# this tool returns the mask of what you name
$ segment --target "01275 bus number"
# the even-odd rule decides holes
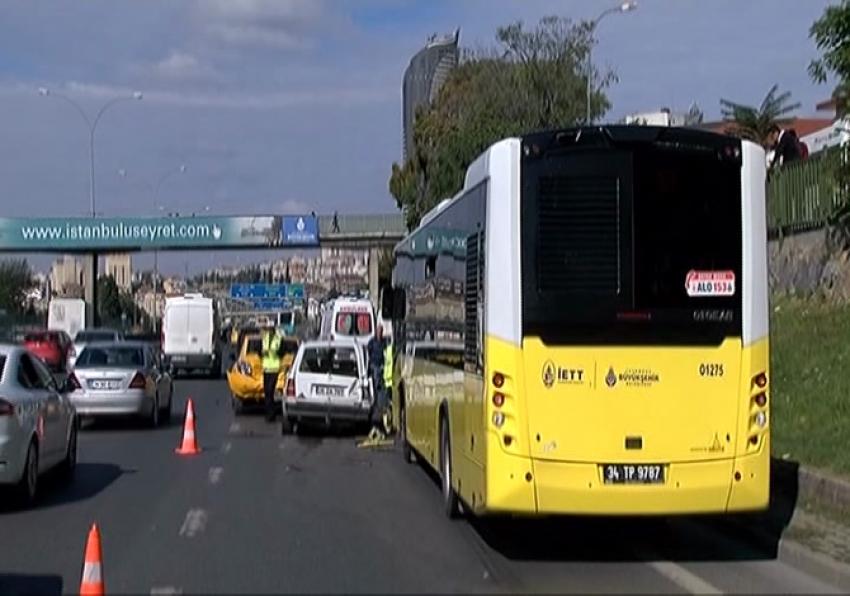
[[[699,367],[699,372],[700,376],[707,377],[720,377],[724,375],[724,369],[723,364],[715,363],[701,363]]]

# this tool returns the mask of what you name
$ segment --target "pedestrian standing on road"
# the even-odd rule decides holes
[[[367,345],[367,352],[369,361],[368,368],[374,394],[373,409],[372,418],[373,426],[378,426],[382,410],[381,407],[384,402],[384,368],[385,350],[387,343],[383,334],[383,325],[378,325],[376,329],[376,334],[369,341]]]
[[[391,340],[386,340],[384,348],[383,369],[383,386],[382,401],[379,405],[379,412],[382,419],[384,433],[389,433],[391,428],[391,421],[388,415],[390,410],[388,405],[392,403],[393,379],[393,346]]]
[[[270,422],[274,421],[275,417],[275,409],[274,396],[280,370],[280,359],[279,352],[281,344],[281,337],[277,330],[270,321],[266,326],[262,338],[262,355],[263,377],[264,401],[266,420]]]

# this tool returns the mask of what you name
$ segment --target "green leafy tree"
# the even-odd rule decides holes
[[[98,279],[98,312],[101,319],[104,323],[113,324],[121,320],[122,306],[119,290],[117,284],[112,276],[103,276]]]
[[[487,147],[500,139],[538,129],[572,126],[585,119],[587,69],[585,63],[593,42],[591,25],[557,17],[546,17],[530,30],[520,22],[497,29],[495,48],[477,52],[467,51],[460,65],[452,71],[433,104],[418,111],[414,125],[414,151],[404,164],[393,163],[389,187],[398,207],[404,211],[408,227],[415,227],[422,215],[443,199],[454,195],[462,186],[466,168]],[[611,72],[593,76],[601,83],[591,96],[591,113],[595,118],[602,115],[611,107],[603,90],[615,79]]]
[[[0,261],[0,309],[8,314],[23,314],[26,309],[26,292],[33,287],[33,276],[28,262],[22,259]]]
[[[790,103],[791,93],[787,91],[777,95],[778,85],[774,85],[769,91],[762,102],[758,107],[742,104],[725,99],[720,100],[723,118],[733,124],[732,133],[744,138],[764,145],[771,127],[800,107],[801,103]]]
[[[814,22],[810,29],[810,36],[815,42],[818,49],[821,53],[821,57],[811,62],[808,69],[811,76],[816,82],[825,83],[831,73],[838,79],[838,84],[832,95],[837,103],[837,110],[840,115],[846,114],[850,105],[850,1],[844,0],[839,5],[827,7],[821,18]]]

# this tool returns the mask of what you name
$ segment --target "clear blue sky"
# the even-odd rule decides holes
[[[171,210],[195,211],[207,206],[219,213],[318,211],[379,212],[395,208],[386,188],[390,165],[400,154],[400,80],[408,60],[430,34],[460,28],[464,46],[490,45],[497,26],[521,19],[531,24],[544,15],[560,14],[577,20],[594,17],[611,3],[604,0],[153,0],[142,2],[32,0],[4,3],[0,29],[0,213],[10,216],[85,215],[88,208],[87,130],[69,105],[37,95],[39,85],[58,90],[79,100],[91,114],[107,99],[137,89],[145,93],[144,101],[117,106],[104,116],[97,133],[98,210],[111,215],[153,214],[155,207],[147,186],[169,169],[186,162],[187,173],[172,177],[162,188],[161,199]],[[799,114],[814,115],[816,102],[829,96],[830,87],[812,84],[805,68],[816,52],[807,29],[830,2],[823,0],[641,0],[637,12],[609,17],[600,27],[594,61],[615,70],[620,80],[610,91],[613,121],[630,112],[668,107],[683,111],[695,100],[710,118],[719,118],[719,97],[757,104],[774,82],[804,104]],[[217,258],[189,256],[199,266]],[[172,270],[183,271],[182,256]]]

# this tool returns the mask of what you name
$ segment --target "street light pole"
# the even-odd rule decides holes
[[[155,212],[163,209],[159,202],[159,195],[160,189],[165,181],[174,174],[181,174],[187,172],[187,167],[184,163],[178,167],[167,171],[161,176],[155,185],[146,184],[144,185],[152,191],[153,199],[153,207]],[[159,313],[158,290],[158,278],[159,274],[158,267],[158,250],[154,248],[154,270],[152,283],[154,299],[153,326],[155,332],[158,332]],[[128,172],[124,169],[120,169],[118,174],[125,178]]]
[[[89,131],[90,193],[90,212],[92,219],[97,217],[96,203],[95,166],[95,133],[100,120],[108,108],[122,101],[135,100],[140,100],[144,97],[141,92],[135,92],[130,96],[117,97],[109,101],[100,108],[92,121],[79,104],[63,94],[54,92],[45,87],[40,87],[37,92],[44,97],[54,97],[62,100],[74,107],[81,116]],[[86,279],[86,297],[92,308],[92,323],[97,324],[97,252],[93,252],[90,256],[90,264],[88,268],[88,279]]]
[[[590,37],[587,52],[587,66],[586,113],[586,124],[591,125],[591,107],[592,85],[593,74],[591,57],[593,40],[592,37],[600,22],[607,16],[611,14],[622,13],[627,13],[637,8],[637,2],[634,0],[627,0],[616,6],[610,8],[604,11],[595,19],[591,22],[590,29]]]

